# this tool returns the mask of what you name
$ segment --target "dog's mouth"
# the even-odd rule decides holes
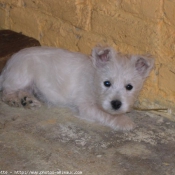
[[[128,113],[133,109],[129,106],[122,106],[118,109],[113,109],[112,106],[110,110],[108,110],[108,114],[109,113],[113,115],[118,115]]]
[[[115,110],[112,108],[108,109],[104,109],[102,110],[109,114],[114,115],[118,115],[123,114],[128,112],[130,112],[122,109],[123,108],[116,110]]]
[[[103,103],[102,106],[100,105],[102,107],[100,107],[103,111],[112,115],[118,115],[130,112],[131,108],[131,106],[124,103],[121,102],[123,101],[117,100],[111,100],[113,101]]]

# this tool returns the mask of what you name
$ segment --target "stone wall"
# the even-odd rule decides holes
[[[79,51],[85,53],[90,54],[92,47],[97,44],[107,44],[112,46],[123,53],[138,54],[150,54],[154,56],[156,60],[156,65],[144,87],[139,99],[140,99],[140,105],[148,108],[157,107],[169,108],[173,111],[175,108],[175,29],[175,1],[171,0],[95,0],[0,0],[0,29],[10,29],[38,39],[42,45],[61,47],[74,51]]]

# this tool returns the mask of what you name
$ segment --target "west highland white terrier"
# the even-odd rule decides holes
[[[75,110],[81,118],[89,120],[97,121],[116,130],[130,130],[134,128],[134,123],[124,114],[131,109],[146,78],[149,74],[154,64],[154,59],[139,55],[123,56],[110,47],[99,47],[101,46],[93,48],[91,56],[56,48],[46,47],[33,47],[24,49],[13,55],[2,72],[0,79],[0,89],[2,92],[2,101],[12,106],[18,107],[22,106],[26,108],[35,108],[41,106],[40,100],[50,105],[63,105]]]

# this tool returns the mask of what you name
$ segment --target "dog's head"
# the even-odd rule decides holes
[[[119,114],[123,113],[128,112],[133,105],[143,85],[144,81],[149,74],[154,64],[154,59],[143,56],[137,55],[127,56],[123,56],[118,53],[113,49],[109,47],[95,47],[92,52],[92,59],[93,65],[96,69],[96,73],[94,78],[95,92],[98,105],[105,111],[111,114]]]

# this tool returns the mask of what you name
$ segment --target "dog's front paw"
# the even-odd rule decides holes
[[[115,130],[129,131],[134,129],[135,127],[135,125],[133,121],[128,117],[124,115],[119,115],[121,116],[117,116],[114,118],[115,119],[111,121],[110,126]]]

